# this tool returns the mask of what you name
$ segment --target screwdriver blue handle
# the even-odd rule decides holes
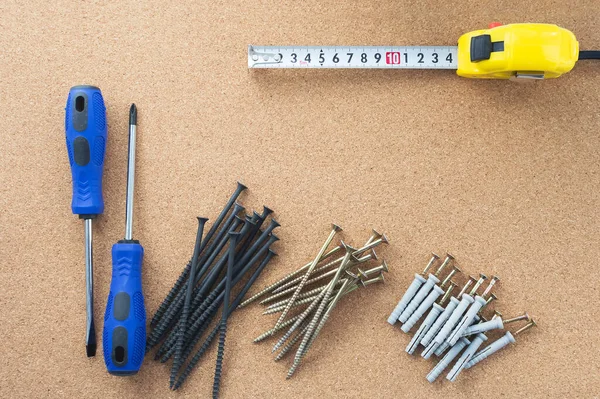
[[[109,374],[123,376],[137,374],[142,364],[145,352],[146,340],[146,314],[142,290],[141,271],[144,249],[136,240],[122,240],[112,246],[112,280],[105,315],[103,335],[103,347],[105,363]]]
[[[66,114],[65,119],[66,142],[72,175],[72,212],[84,218],[91,218],[103,213],[104,205],[102,190],[102,181],[105,149],[107,137],[106,110],[101,91],[97,87],[84,85],[71,87],[65,110]]]

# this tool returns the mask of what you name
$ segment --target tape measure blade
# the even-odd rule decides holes
[[[454,46],[254,46],[250,45],[248,49],[248,68],[318,68],[329,69],[352,68],[383,69],[457,69],[457,58],[458,48]]]

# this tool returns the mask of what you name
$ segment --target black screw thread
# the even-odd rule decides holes
[[[179,292],[181,287],[188,277],[191,267],[191,260],[190,260],[165,298],[159,306],[150,323],[150,327],[154,327],[167,310],[169,306],[172,302],[175,295]]]
[[[181,313],[182,308],[184,303],[184,296],[182,292],[180,292],[175,299],[172,306],[169,311],[166,312],[161,320],[148,337],[147,342],[146,351],[148,351],[159,343],[177,322],[178,318],[177,318]]]
[[[180,291],[183,284],[189,277],[194,258],[192,258],[188,263],[167,295],[159,307],[152,319],[150,325],[155,326],[167,310],[172,302],[176,294]],[[203,247],[202,234],[197,232],[193,254],[199,254]],[[198,230],[204,229],[205,221],[198,225]]]
[[[184,343],[189,343],[194,333],[209,317],[209,312],[216,312],[220,303],[216,304],[214,300],[216,296],[216,290],[213,290],[209,296],[205,300],[200,307],[194,313],[199,310],[200,317],[193,321],[193,316],[190,320],[191,324],[189,328],[187,328],[184,334]],[[168,352],[170,358],[176,345],[176,339],[167,339],[161,348],[162,350],[161,356]],[[190,345],[185,344],[184,347],[188,347]],[[197,340],[191,345],[194,346]],[[183,355],[184,359],[188,355]]]
[[[216,336],[219,331],[220,324],[218,324],[211,332],[207,337],[202,345],[198,351],[194,356],[184,371],[180,376],[176,384],[174,385],[173,390],[177,389],[182,385],[185,380],[191,373],[199,361],[209,348]]]
[[[222,313],[219,331],[219,340],[214,379],[213,386],[213,399],[217,399],[219,396],[221,381],[223,360],[228,318],[229,314],[231,289],[235,264],[236,250],[237,243],[240,235],[236,233],[230,233],[230,238],[228,256],[228,263]]]
[[[175,357],[171,371],[170,382],[170,386],[173,386],[177,372],[181,366],[181,356],[183,348],[184,338],[185,332],[187,327],[187,323],[192,295],[194,278],[198,266],[199,250],[199,246],[195,246],[192,261],[192,267],[190,273],[190,277],[188,280],[184,305],[181,317],[179,321],[179,327],[176,332],[176,344]],[[208,219],[198,217],[198,227],[196,239],[196,243],[201,242],[204,226]]]
[[[187,331],[185,336],[186,342],[188,341],[199,327],[201,325],[205,322],[210,312],[216,310],[220,305],[222,300],[217,299],[220,293],[218,289],[214,289],[199,308],[193,313],[201,315],[194,320],[193,318],[193,323]]]
[[[222,367],[224,353],[224,349],[226,337],[227,324],[226,319],[221,321],[219,325],[219,342],[217,356],[213,386],[213,399],[217,399],[219,397],[220,385],[221,385]]]
[[[185,362],[193,350],[195,346],[200,340],[200,339],[209,326],[212,320],[217,314],[218,308],[215,308],[207,318],[205,322],[201,325],[194,338],[192,342],[186,341],[186,343],[182,357],[183,362]],[[174,346],[160,359],[163,364],[172,356],[175,350]]]
[[[178,389],[193,370],[201,358],[208,349],[219,331],[220,324],[218,324],[207,337],[202,345],[179,378],[173,389]],[[267,255],[236,297],[229,310],[229,315],[237,308],[252,285],[256,280],[269,262],[277,254],[273,251],[269,250]],[[203,329],[197,336],[196,343],[204,331],[208,326],[210,322],[208,322],[203,325]],[[195,344],[188,346],[189,353],[192,350]]]
[[[234,202],[246,187],[238,182],[237,188],[209,231],[201,242],[197,243],[195,247],[199,246],[199,254],[205,249],[202,257],[198,263],[204,266],[193,276],[195,285],[198,283],[201,277],[206,271],[212,262],[206,263],[205,261],[213,252],[215,245],[220,239],[229,229],[237,215],[240,211],[245,208],[241,205]],[[182,305],[178,302],[183,300],[183,292],[180,288],[177,292],[173,290],[170,302],[165,305],[161,317],[172,312],[179,313]],[[233,211],[225,223],[222,229],[217,233],[217,237],[207,249],[207,246],[209,241],[213,236],[227,214],[232,207],[234,207]],[[153,317],[154,324],[151,324],[152,328],[158,326],[160,319]],[[158,343],[156,342],[147,346],[147,351]],[[196,289],[193,295],[195,301],[198,290]],[[172,305],[179,304],[179,307]],[[169,317],[172,321],[173,316]],[[168,328],[172,327],[171,323]],[[189,272],[185,279],[189,276]],[[176,298],[173,300],[173,295]],[[156,336],[153,340],[156,341]]]
[[[184,341],[183,340],[186,329],[188,309],[185,306],[183,311],[182,316],[179,321],[179,327],[176,331],[176,336],[174,360],[171,368],[170,379],[170,388],[174,385],[177,373],[181,367],[182,361],[182,354]]]
[[[167,338],[159,348],[155,355],[154,360],[158,360],[168,352],[170,352],[169,357],[174,349],[177,335],[176,335],[179,328],[178,324],[169,334]]]

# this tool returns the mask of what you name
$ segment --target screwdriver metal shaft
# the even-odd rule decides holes
[[[135,173],[136,134],[137,124],[137,108],[133,103],[130,110],[129,131],[128,162],[126,205],[126,221],[125,240],[132,240],[133,211],[133,204]]]
[[[95,356],[96,348],[96,338],[93,311],[93,271],[92,226],[92,218],[84,219],[85,233],[85,255],[86,277],[86,348],[87,356],[90,357]]]

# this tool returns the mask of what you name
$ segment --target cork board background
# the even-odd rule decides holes
[[[128,106],[134,101],[139,107],[138,150],[134,235],[145,245],[144,286],[148,310],[151,316],[192,253],[197,215],[215,218],[239,179],[251,188],[242,201],[249,207],[272,206],[280,223],[277,260],[265,271],[256,288],[303,264],[315,254],[334,221],[346,229],[343,236],[350,244],[361,245],[373,227],[388,234],[392,244],[378,252],[391,264],[386,284],[360,291],[343,302],[293,380],[285,381],[288,363],[273,363],[269,344],[253,345],[250,340],[274,324],[257,305],[235,314],[230,321],[222,394],[226,398],[430,397],[598,397],[600,393],[599,275],[600,181],[600,64],[581,61],[571,73],[556,80],[528,84],[460,79],[450,71],[247,71],[247,44],[453,44],[462,32],[485,27],[490,21],[555,23],[574,31],[583,49],[600,49],[596,1],[465,1],[460,3],[434,1],[349,0],[126,1],[3,0],[0,9],[0,397],[207,397],[211,390],[215,354],[214,347],[181,392],[168,391],[168,368],[147,358],[140,374],[129,379],[108,376],[100,350],[94,359],[84,355],[85,310],[83,224],[70,211],[70,175],[64,141],[64,105],[70,86],[91,83],[102,88],[108,109],[109,135],[105,173],[105,214],[94,224],[95,308],[99,332],[111,275],[110,246],[124,234]],[[451,251],[464,271],[500,275],[497,308],[509,317],[525,310],[536,316],[540,327],[521,337],[518,343],[451,383],[428,384],[424,378],[433,363],[403,353],[410,337],[384,322],[404,290],[432,252]]]

